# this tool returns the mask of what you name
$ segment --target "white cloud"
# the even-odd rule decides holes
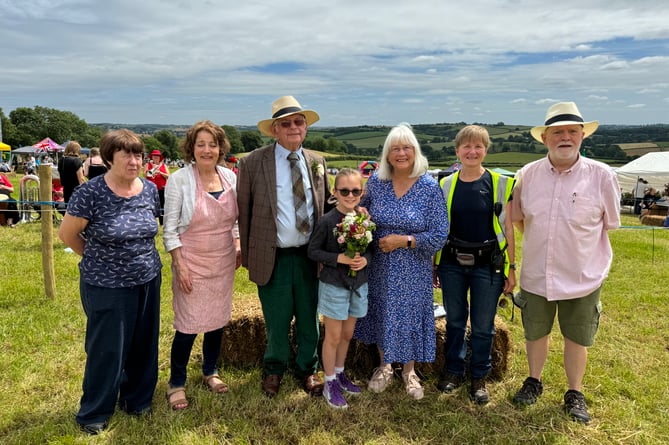
[[[471,0],[467,8],[440,0],[425,0],[420,2],[339,0],[330,6],[287,0],[280,4],[264,0],[223,5],[207,0],[116,0],[108,3],[92,0],[0,0],[0,42],[11,42],[0,47],[0,58],[5,62],[0,73],[0,106],[6,114],[15,107],[41,105],[72,111],[88,121],[190,123],[205,116],[228,124],[253,124],[267,115],[272,99],[289,93],[320,111],[323,125],[347,125],[402,122],[446,122],[454,118],[492,122],[531,123],[541,119],[548,104],[561,100],[588,101],[588,114],[599,114],[601,122],[654,122],[666,113],[666,102],[641,91],[649,89],[667,90],[665,75],[669,70],[669,29],[666,25],[669,2],[638,0],[633,7],[621,0],[562,1],[560,5],[539,7],[531,0]],[[633,113],[606,103],[646,103],[645,109]],[[263,68],[273,65],[297,68],[283,72]]]

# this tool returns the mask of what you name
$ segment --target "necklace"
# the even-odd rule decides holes
[[[200,176],[203,189],[208,193],[213,192],[222,191],[223,187],[219,176],[217,172],[214,172],[213,176],[211,175],[207,176],[202,174]]]

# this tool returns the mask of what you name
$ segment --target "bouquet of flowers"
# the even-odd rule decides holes
[[[363,254],[372,240],[372,232],[376,229],[376,225],[371,220],[368,215],[353,212],[345,214],[340,223],[335,226],[334,230],[334,234],[340,247],[347,257],[354,258],[357,253]],[[349,269],[349,276],[355,277],[357,273],[356,271]]]

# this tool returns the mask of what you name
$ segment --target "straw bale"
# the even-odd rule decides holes
[[[647,214],[640,217],[641,224],[649,226],[655,226],[662,227],[665,220],[666,216],[654,215]]]
[[[233,303],[233,310],[232,319],[226,327],[222,347],[222,361],[228,365],[243,368],[261,366],[266,343],[266,332],[260,302],[256,299],[250,299],[242,302]],[[366,345],[354,339],[350,345],[346,363],[347,370],[354,378],[367,379],[379,362],[378,352],[374,345]],[[509,356],[512,348],[510,334],[505,324],[500,318],[496,316],[495,323],[496,335],[493,343],[492,354],[492,368],[489,378],[495,380],[501,380],[508,370]],[[445,318],[436,319],[437,343],[436,359],[434,364],[427,363],[417,364],[417,370],[423,375],[438,375],[444,364],[444,348],[446,335],[445,326]],[[322,321],[320,327],[321,337],[321,344],[325,329]],[[291,344],[294,348],[293,336],[291,331]],[[467,331],[467,340],[470,335]]]
[[[375,345],[366,345],[353,339],[350,345],[346,363],[347,370],[355,377],[361,379],[366,379],[370,377],[375,367],[379,365],[379,355]],[[509,330],[500,318],[496,316],[495,323],[496,332],[491,353],[492,361],[492,369],[489,375],[490,380],[500,381],[508,371],[509,357],[512,346]],[[423,376],[438,375],[443,368],[445,360],[446,321],[444,317],[436,319],[436,333],[437,337],[436,356],[434,363],[417,363],[416,368]],[[465,339],[469,342],[469,327]],[[466,354],[468,361],[470,351]]]

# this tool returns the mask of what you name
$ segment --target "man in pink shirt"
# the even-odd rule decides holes
[[[523,262],[520,275],[520,293],[513,299],[521,309],[529,368],[529,376],[514,397],[514,403],[521,405],[532,405],[543,391],[541,377],[549,349],[549,339],[556,313],[564,340],[564,365],[569,387],[564,397],[565,412],[575,420],[587,424],[590,420],[584,395],[581,391],[587,360],[587,348],[593,344],[601,310],[600,296],[601,286],[609,271],[612,260],[612,251],[607,232],[620,226],[620,190],[615,174],[607,165],[581,156],[579,152],[583,139],[594,133],[598,126],[598,121],[585,122],[574,102],[556,103],[548,109],[544,125],[532,128],[531,135],[547,147],[549,156],[524,166],[516,175],[516,184],[510,205],[510,218],[523,234],[522,257]]]

